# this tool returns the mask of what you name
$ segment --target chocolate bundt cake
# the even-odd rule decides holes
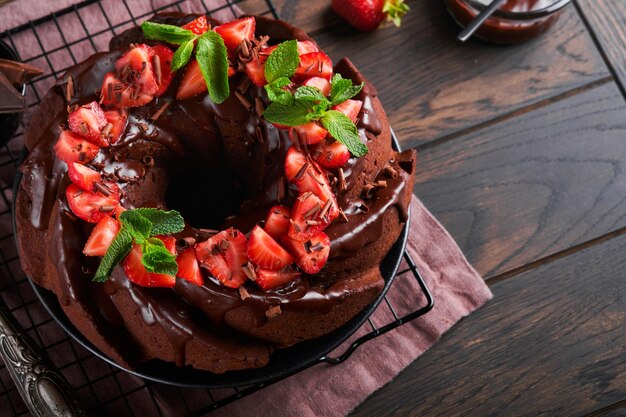
[[[247,17],[225,24],[203,16],[166,13],[112,38],[109,52],[98,53],[67,71],[39,104],[24,134],[28,154],[21,167],[23,176],[16,195],[17,238],[23,270],[36,283],[54,292],[68,318],[91,343],[119,364],[130,369],[154,358],[217,373],[265,366],[273,350],[327,334],[348,321],[375,299],[385,285],[378,267],[406,223],[416,157],[413,151],[393,152],[388,121],[374,88],[346,58],[334,65],[307,34],[281,21],[263,17]]]

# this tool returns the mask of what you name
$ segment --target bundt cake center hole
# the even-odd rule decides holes
[[[243,183],[235,176],[223,169],[207,169],[201,170],[194,167],[180,169],[173,177],[166,195],[166,202],[169,208],[179,211],[190,225],[196,228],[220,229],[227,217],[238,215],[241,204],[245,197]]]

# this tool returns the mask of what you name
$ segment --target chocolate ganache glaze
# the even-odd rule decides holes
[[[123,366],[131,367],[155,358],[217,372],[263,366],[275,346],[285,346],[325,334],[349,320],[379,294],[383,283],[377,266],[396,239],[407,216],[415,159],[413,151],[399,154],[391,150],[388,122],[374,88],[345,58],[336,65],[335,71],[366,86],[357,98],[364,102],[357,125],[361,139],[370,151],[364,158],[351,158],[344,168],[345,185],[335,180],[334,189],[345,216],[335,220],[326,230],[331,240],[330,261],[318,276],[305,275],[282,287],[265,292],[250,284],[246,298],[207,275],[203,287],[179,279],[173,289],[139,287],[130,282],[119,264],[105,284],[91,282],[99,259],[84,257],[81,250],[93,226],[74,217],[68,207],[64,192],[69,183],[66,164],[56,159],[53,147],[68,117],[67,106],[96,100],[103,79],[130,43],[148,42],[136,27],[112,39],[110,52],[98,53],[68,71],[51,90],[36,113],[24,137],[29,153],[21,169],[24,174],[17,197],[17,228],[23,268],[35,282],[55,292],[68,317],[91,342]],[[265,218],[268,208],[278,203],[290,206],[297,195],[284,176],[284,159],[291,142],[286,132],[263,120],[258,111],[270,104],[263,89],[252,85],[241,72],[230,78],[231,95],[223,104],[214,104],[206,94],[180,101],[175,99],[178,74],[165,94],[142,107],[130,109],[127,131],[116,144],[102,149],[91,165],[121,186],[123,206],[128,209],[140,207],[173,208],[181,211],[189,225],[177,236],[179,249],[192,239],[199,241],[207,239],[207,228],[237,227],[245,234]],[[280,21],[257,16],[257,36],[270,35],[270,45],[289,39],[310,40],[307,34]],[[197,15],[161,14],[150,20],[182,26]],[[69,103],[65,101],[64,87],[71,76],[76,90]],[[268,318],[267,311],[278,304],[282,313],[277,318]],[[363,192],[366,184],[379,184],[370,196]],[[154,115],[167,103],[167,108],[156,119]],[[212,26],[220,23],[209,18]]]

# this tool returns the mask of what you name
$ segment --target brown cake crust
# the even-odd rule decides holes
[[[98,262],[80,255],[91,227],[74,219],[67,207],[63,191],[69,183],[63,164],[54,157],[52,146],[60,132],[59,123],[68,118],[62,85],[67,75],[45,96],[25,132],[25,143],[30,153],[21,168],[24,175],[16,197],[16,218],[18,242],[23,269],[36,283],[54,292],[68,318],[88,340],[113,360],[129,369],[154,358],[218,373],[263,366],[268,362],[273,349],[320,336],[340,327],[375,299],[385,285],[378,266],[398,237],[405,221],[412,189],[415,155],[412,151],[399,154],[392,151],[389,124],[375,90],[347,59],[337,63],[335,70],[355,82],[367,82],[359,98],[365,102],[358,128],[370,152],[362,159],[348,161],[349,188],[341,197],[348,208],[360,202],[371,211],[350,213],[350,224],[334,223],[326,230],[331,238],[331,260],[318,276],[299,279],[284,290],[267,292],[250,288],[251,297],[243,301],[236,290],[228,290],[209,280],[200,288],[179,279],[174,289],[146,289],[130,284],[121,267],[116,267],[110,280],[105,285],[92,283],[89,278]],[[127,207],[167,207],[165,193],[170,183],[170,173],[181,159],[187,164],[210,163],[225,148],[230,165],[249,165],[247,188],[253,191],[263,187],[263,179],[274,175],[266,160],[270,156],[279,160],[288,139],[270,126],[262,125],[268,137],[276,137],[282,152],[258,151],[248,160],[248,150],[241,148],[242,124],[236,122],[238,108],[232,114],[234,123],[219,117],[207,121],[202,105],[190,103],[172,106],[170,115],[164,119],[168,129],[157,126],[166,138],[173,131],[173,140],[154,141],[139,137],[132,145],[122,144],[128,164],[137,162],[148,152],[156,157],[157,165],[142,168],[140,177],[126,184],[124,202]],[[96,54],[67,73],[77,79],[76,97],[93,97],[93,88],[127,45],[145,41],[139,29],[135,28],[111,39],[111,53]],[[292,39],[310,39],[305,33],[282,22],[257,16],[257,35],[268,34],[275,40]],[[361,199],[364,186],[382,177],[388,165],[398,176],[386,178],[390,186],[371,199]],[[254,220],[272,198],[255,196],[248,213],[239,217]],[[151,20],[178,25],[190,21],[198,15],[164,14]],[[138,120],[147,119],[161,104],[153,103],[132,113]],[[182,235],[199,237],[199,230],[188,227]],[[277,305],[281,305],[280,314],[266,314]],[[235,107],[231,99],[225,106]]]

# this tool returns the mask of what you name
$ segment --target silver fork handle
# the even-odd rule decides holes
[[[66,417],[85,416],[84,412],[72,388],[60,373],[40,351],[33,342],[19,327],[12,317],[4,308],[0,306],[0,354],[20,394],[31,413],[35,416],[55,417],[60,416]]]

